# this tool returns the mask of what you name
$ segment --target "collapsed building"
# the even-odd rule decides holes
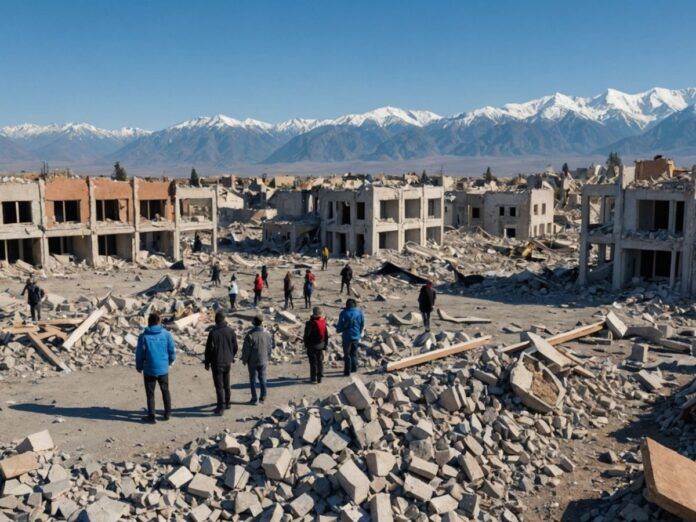
[[[360,256],[365,254],[372,255],[383,249],[400,250],[409,242],[424,246],[427,241],[441,244],[443,235],[444,195],[443,187],[426,184],[414,185],[400,183],[386,184],[375,184],[366,182],[356,189],[320,189],[318,198],[321,223],[321,240],[335,256],[350,253]]]
[[[454,191],[448,195],[447,216],[447,225],[468,230],[481,229],[491,235],[525,240],[530,238],[550,235],[554,233],[554,190],[543,183],[541,188],[506,188],[499,190],[477,187]]]
[[[695,294],[696,280],[694,276],[694,218],[696,207],[694,184],[696,170],[687,171],[676,169],[672,161],[657,156],[654,160],[637,161],[634,167],[621,167],[614,177],[607,176],[585,185],[582,191],[581,243],[579,265],[579,282],[583,285],[610,278],[614,289],[619,289],[632,282],[661,281],[686,294]]]
[[[199,232],[210,233],[212,249],[216,251],[217,237],[217,192],[214,188],[194,187],[171,181],[134,178],[127,181],[118,181],[101,177],[75,177],[54,175],[37,177],[7,177],[0,180],[0,201],[2,208],[0,219],[0,261],[13,263],[19,260],[34,265],[45,265],[49,257],[66,255],[97,266],[105,255],[134,261],[141,251],[160,253],[173,259],[180,258],[180,241]]]

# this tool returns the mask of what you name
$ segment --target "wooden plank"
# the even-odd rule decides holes
[[[490,341],[492,337],[488,335],[465,342],[456,344],[451,346],[412,356],[396,361],[388,363],[385,371],[389,372],[398,370],[422,364],[477,348],[486,344]]]
[[[568,342],[597,332],[603,329],[605,322],[603,320],[590,324],[581,326],[574,329],[551,336],[545,339],[550,345],[554,346]],[[523,341],[500,349],[500,352],[508,354],[521,351],[531,346],[531,341]]]
[[[694,489],[696,482],[696,462],[689,459],[647,437],[641,447],[646,488],[645,493],[647,499],[651,502],[680,518],[687,521],[696,521],[696,496]]]
[[[70,335],[63,343],[63,348],[68,350],[71,349],[78,340],[100,319],[105,312],[105,308],[101,307],[91,313]]]
[[[21,335],[29,333],[35,333],[39,331],[39,327],[35,325],[22,325],[16,326],[11,327],[8,331],[13,334],[17,335]]]
[[[43,340],[52,337],[58,337],[64,341],[68,338],[68,334],[57,328],[53,326],[46,326],[43,328],[44,332],[36,334],[39,339]]]
[[[470,316],[462,317],[456,317],[450,316],[447,312],[440,308],[437,308],[437,313],[440,320],[451,322],[459,324],[485,324],[493,322],[489,319],[483,318]]]
[[[33,345],[41,355],[55,366],[60,369],[66,372],[71,372],[70,368],[49,348],[38,338],[36,334],[31,332],[27,334],[28,339],[29,338]]]
[[[41,320],[36,323],[40,326],[49,326],[72,325],[78,325],[82,323],[85,319],[85,317],[81,317],[77,318],[68,318],[45,320]]]

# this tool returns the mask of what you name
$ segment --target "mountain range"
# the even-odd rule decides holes
[[[499,107],[486,107],[446,117],[427,111],[384,107],[362,114],[351,114],[325,120],[295,118],[275,125],[251,119],[240,120],[222,115],[196,118],[153,132],[135,128],[105,130],[86,123],[55,124],[44,126],[29,124],[0,128],[0,164],[43,161],[73,163],[120,161],[125,164],[146,167],[178,165],[206,165],[221,168],[236,164],[278,164],[302,162],[383,161],[411,160],[439,156],[509,156],[605,153],[609,151],[649,155],[660,153],[696,154],[696,88],[674,90],[654,88],[637,94],[628,94],[612,89],[593,97],[576,97],[558,93],[522,103],[512,103]]]

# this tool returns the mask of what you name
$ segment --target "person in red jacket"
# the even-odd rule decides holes
[[[261,276],[258,272],[255,277],[254,284],[254,306],[257,306],[261,300],[263,288],[264,284]]]
[[[310,379],[312,383],[321,383],[323,375],[323,357],[324,351],[328,348],[329,338],[328,330],[325,319],[322,314],[322,310],[318,307],[314,307],[311,318],[306,322],[303,340],[306,347],[310,365]]]

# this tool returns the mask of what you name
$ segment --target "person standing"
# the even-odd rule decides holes
[[[161,324],[161,319],[159,313],[153,312],[148,316],[148,326],[141,334],[138,339],[135,356],[136,360],[136,370],[144,375],[144,382],[146,394],[148,415],[142,418],[143,422],[152,424],[156,423],[155,414],[155,388],[158,383],[162,394],[164,405],[164,414],[162,420],[169,420],[171,413],[171,398],[169,388],[169,368],[174,362],[176,358],[175,345],[172,335]]]
[[[195,236],[193,244],[193,251],[194,253],[201,252],[202,250],[202,242],[199,233],[196,233]]]
[[[419,309],[422,315],[426,333],[430,331],[430,320],[432,312],[433,311],[436,299],[436,292],[431,281],[427,281],[426,284],[421,287],[418,299]]]
[[[341,284],[340,295],[343,291],[345,285],[346,288],[346,292],[349,297],[351,294],[351,289],[350,287],[353,276],[353,272],[351,267],[349,263],[347,263],[343,268],[340,273],[341,279]]]
[[[284,285],[284,293],[285,303],[284,308],[287,309],[289,304],[293,310],[294,308],[293,294],[294,288],[294,284],[292,279],[292,275],[290,271],[288,271],[285,276],[283,281]]]
[[[27,294],[27,300],[30,310],[32,321],[41,321],[41,303],[46,293],[37,285],[33,279],[28,278],[23,289],[21,295]]]
[[[228,292],[229,296],[231,309],[234,310],[236,309],[236,303],[238,292],[238,285],[236,275],[233,274],[230,281],[228,288]]]
[[[303,340],[308,356],[310,368],[310,381],[313,383],[321,383],[323,375],[323,355],[325,350],[328,349],[329,337],[327,325],[321,309],[318,307],[314,307],[312,315],[305,325]]]
[[[312,298],[312,294],[314,290],[315,278],[314,274],[312,273],[310,269],[306,269],[303,286],[303,293],[305,304],[305,308],[311,308],[312,304],[311,300]]]
[[[267,367],[274,345],[274,341],[272,335],[262,328],[263,318],[260,314],[253,318],[253,328],[246,334],[243,345],[242,352],[242,363],[248,367],[251,396],[250,404],[255,405],[257,401],[256,381],[258,377],[260,388],[260,397],[257,399],[263,404],[267,395]]]
[[[218,262],[215,262],[212,267],[211,272],[211,281],[213,285],[219,287],[221,283],[221,268]]]
[[[328,267],[329,254],[329,250],[327,246],[324,246],[322,250],[321,261],[322,259],[322,271],[326,270]]]
[[[215,315],[215,324],[209,333],[206,344],[204,359],[204,364],[206,371],[211,370],[216,394],[217,406],[213,413],[219,416],[223,414],[224,409],[231,409],[230,369],[238,350],[237,338],[233,329],[226,323],[223,311],[217,311]]]
[[[261,271],[261,275],[263,283],[265,287],[265,288],[269,288],[268,281],[268,270],[266,265],[263,265]]]
[[[346,307],[341,311],[336,327],[336,331],[342,334],[342,341],[344,357],[344,375],[347,376],[357,371],[357,352],[364,328],[364,316],[361,310],[357,307],[357,303],[352,297],[346,300]]]
[[[254,280],[254,304],[255,308],[260,302],[262,297],[263,285],[263,281],[261,275],[257,273]]]

